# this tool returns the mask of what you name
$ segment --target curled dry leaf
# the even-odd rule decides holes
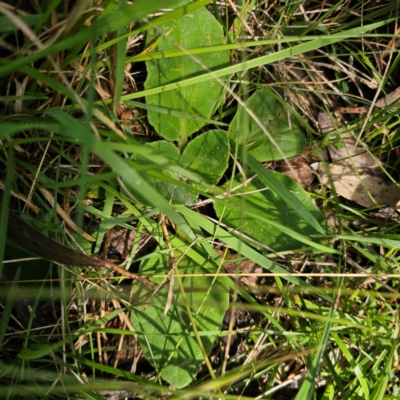
[[[296,157],[286,160],[281,161],[278,165],[276,169],[279,172],[284,173],[292,179],[294,180],[305,189],[311,185],[314,179],[314,175],[311,168],[304,157],[300,156],[301,157]]]
[[[369,154],[365,148],[357,143],[349,132],[341,136],[340,147],[334,146],[327,146],[333,163],[328,164],[329,177],[322,163],[317,163],[316,167],[322,184],[331,187],[331,182],[333,182],[337,194],[366,207],[386,206],[386,205],[394,207],[400,200],[400,186],[389,180],[376,160]],[[319,120],[321,130],[324,134],[334,128],[334,123],[330,117],[324,113],[320,113]]]
[[[357,203],[365,207],[372,207],[388,205],[392,207],[396,206],[400,199],[400,188],[395,184],[384,177],[379,167],[371,168],[359,168],[355,166],[333,163],[328,165],[330,178],[333,182],[337,194]],[[322,184],[331,187],[329,178],[321,163],[318,167],[318,171],[320,178]]]

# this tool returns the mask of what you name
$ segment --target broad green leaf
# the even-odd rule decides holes
[[[191,204],[197,199],[198,195],[196,192],[163,180],[149,176],[148,178],[149,182],[153,183],[160,194],[167,200],[174,204]],[[180,155],[178,148],[173,143],[165,141],[158,141],[156,142],[149,143],[145,145],[155,149],[156,149],[168,156],[171,160],[177,162]],[[184,181],[184,179],[181,175],[165,166],[160,172],[165,176],[171,177],[176,180]],[[140,156],[136,155],[136,159],[143,160]]]
[[[131,314],[131,320],[137,334],[146,357],[156,370],[159,376],[175,387],[180,388],[187,386],[194,378],[200,365],[205,360],[201,347],[203,347],[206,354],[210,352],[217,334],[220,330],[223,318],[229,303],[228,291],[222,286],[209,277],[181,277],[185,296],[180,291],[178,283],[179,278],[175,278],[174,293],[171,303],[166,315],[164,316],[165,309],[166,311],[168,287],[157,292],[146,305],[133,308]],[[192,260],[185,257],[179,264],[183,266],[179,272],[199,274],[209,272],[215,272],[211,264],[199,265]],[[143,264],[140,272],[149,271],[164,274],[167,263],[166,255],[162,258],[154,257]],[[187,309],[189,307],[196,329],[193,328]]]
[[[275,263],[253,248],[244,243],[242,239],[234,236],[234,234],[222,228],[195,211],[183,206],[179,206],[178,209],[188,222],[190,224],[194,223],[207,233],[220,240],[228,246],[248,259],[253,261],[268,271],[279,274],[283,274],[287,273],[287,270]],[[330,303],[334,301],[332,297],[324,292],[320,289],[306,282],[300,277],[294,275],[285,276],[284,279],[307,291],[311,291]],[[339,254],[339,252],[324,246],[327,250],[327,252]]]
[[[173,143],[165,141],[160,141],[149,143],[145,145],[157,150],[157,154],[164,154],[173,162],[177,163],[186,170],[199,177],[204,184],[215,185],[220,180],[228,165],[229,149],[228,140],[226,132],[219,130],[212,130],[200,135],[189,143],[185,149],[181,157],[178,149]],[[154,185],[160,194],[166,199],[174,204],[192,204],[197,199],[198,195],[195,189],[189,188],[179,185],[179,181],[183,183],[187,183],[187,178],[165,165],[160,171],[163,177],[169,177],[178,182],[177,184],[161,178],[149,176],[148,178]],[[135,159],[143,163],[145,168],[147,159],[135,153]]]
[[[277,96],[268,87],[255,92],[245,103],[245,107],[239,105],[238,110],[229,127],[228,136],[236,142],[236,144],[245,146],[247,151],[259,161],[265,161],[282,159],[282,153],[287,157],[291,157],[300,153],[306,145],[306,139],[300,127],[294,118],[288,119],[287,111]],[[258,124],[249,114],[246,109],[250,110],[260,121],[266,129],[270,136],[266,135]],[[277,150],[278,145],[281,151]]]
[[[267,186],[274,190],[275,193],[304,220],[305,220],[319,232],[322,234],[326,233],[324,229],[311,213],[304,207],[297,197],[293,196],[289,189],[284,185],[279,180],[275,179],[275,174],[271,171],[265,168],[250,155],[247,155],[247,161],[248,165],[251,169],[258,177],[264,184],[264,186]]]
[[[196,173],[201,176],[203,181],[210,185],[215,185],[220,180],[228,165],[229,151],[229,145],[226,131],[220,130],[211,130],[200,135],[190,142],[185,149],[179,161],[180,165]]]
[[[173,115],[149,111],[148,116],[151,123],[160,135],[169,140],[176,140],[184,145],[188,136],[202,127],[204,122],[196,120],[197,117],[210,118],[218,105],[222,90],[222,86],[211,77],[207,81],[169,92],[146,97],[147,104],[185,113],[191,115],[191,119],[178,117]],[[162,31],[163,38],[156,51],[165,51],[184,48],[189,53],[191,48],[207,47],[224,43],[223,28],[208,11],[203,7],[190,12],[186,15],[148,33],[147,46],[159,39]],[[175,82],[204,73],[205,69],[214,70],[228,66],[230,61],[228,51],[221,51],[193,56],[189,54],[181,57],[159,59],[146,62],[148,74],[145,84],[146,90]],[[188,0],[180,2],[180,5],[188,4]]]
[[[368,25],[363,25],[359,27],[327,36],[319,36],[315,39],[304,43],[262,56],[220,69],[214,72],[214,77],[221,77],[259,67],[264,65],[269,64],[307,52],[338,42],[344,39],[347,40],[352,37],[369,37],[365,33],[386,25],[396,20],[396,17]],[[210,79],[210,74],[206,72],[177,82],[170,83],[143,91],[133,93],[122,96],[122,101],[130,100],[159,93],[170,91],[206,81]],[[2,72],[2,68],[0,68],[0,77]],[[305,38],[299,38],[300,41]]]
[[[245,215],[240,211],[240,207],[263,218],[267,218],[297,232],[307,238],[311,235],[319,236],[318,232],[294,210],[288,207],[275,191],[266,187],[259,178],[255,178],[250,182],[231,193],[235,196],[230,197],[229,204],[235,205],[235,208],[229,208],[219,203],[215,203],[215,208],[218,215],[225,224],[240,231],[270,247],[276,251],[294,250],[304,246],[301,242],[283,233],[275,227],[256,218]],[[285,175],[274,172],[275,178],[285,185],[322,226],[324,217],[314,205],[304,190],[295,182]],[[226,189],[236,187],[242,183],[241,177],[239,175],[230,183],[225,185]]]

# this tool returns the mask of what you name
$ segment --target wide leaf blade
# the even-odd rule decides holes
[[[239,105],[238,110],[229,127],[228,134],[231,139],[239,146],[244,146],[249,153],[259,161],[266,161],[282,159],[283,157],[291,157],[299,154],[306,145],[306,140],[305,136],[296,120],[292,118],[290,120],[284,106],[270,88],[265,88],[255,92],[246,102],[244,106]],[[258,123],[249,115],[248,109],[254,114],[265,128],[268,133],[267,136]]]
[[[134,326],[147,359],[155,368],[159,376],[177,388],[185,387],[192,381],[204,359],[203,349],[208,354],[211,350],[215,339],[220,329],[224,315],[229,303],[228,291],[220,284],[211,277],[192,276],[180,278],[175,278],[174,294],[170,306],[166,307],[168,287],[162,289],[152,296],[148,304],[133,308],[131,315],[131,321]],[[181,271],[190,274],[198,274],[215,271],[211,264],[199,265],[189,258],[185,258],[179,263],[183,266]],[[165,273],[166,257],[153,257],[144,264],[140,272]],[[178,279],[182,279],[183,294],[179,289]],[[189,309],[195,325],[194,330],[188,310]],[[168,312],[164,316],[166,308]]]
[[[149,105],[167,108],[171,110],[184,112],[194,117],[191,118],[180,118],[170,114],[162,114],[149,110],[148,114],[149,120],[159,134],[169,140],[176,140],[180,143],[185,143],[186,139],[190,134],[199,130],[205,123],[195,118],[210,118],[218,105],[222,91],[222,87],[210,77],[207,81],[169,92],[148,96],[146,100]],[[223,44],[223,31],[221,26],[205,8],[199,8],[178,19],[150,32],[147,39],[148,47],[159,38],[162,31],[163,39],[157,47],[157,51],[165,51],[184,47],[189,53],[191,48],[204,47]],[[181,57],[159,59],[146,62],[148,74],[145,84],[146,90],[198,75],[204,72],[205,68],[212,70],[220,69],[229,65],[229,56],[227,51],[219,51],[194,57],[189,54]]]

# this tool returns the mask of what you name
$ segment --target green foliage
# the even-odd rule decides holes
[[[172,183],[166,180],[165,177],[169,177],[177,181],[183,182],[185,178],[177,172],[173,171],[165,164],[165,168],[161,169],[160,172],[163,178],[153,177],[149,176],[148,180],[154,184],[160,194],[166,199],[174,204],[191,204],[197,199],[198,194],[190,188]],[[178,162],[180,154],[178,148],[170,142],[164,141],[159,141],[150,143],[145,145],[157,150],[160,154],[164,154],[172,162]],[[140,160],[140,157],[136,156],[136,158]],[[145,201],[145,205],[149,203]]]
[[[263,220],[265,218],[290,228],[303,235],[309,238],[317,234],[316,230],[292,208],[288,207],[287,205],[273,189],[266,187],[260,179],[256,178],[244,185],[242,177],[238,174],[232,181],[224,185],[225,190],[242,185],[229,196],[229,204],[232,208],[227,207],[226,202],[222,203],[216,202],[215,205],[216,212],[223,222],[229,226],[237,229],[264,244],[269,246],[276,251],[291,250],[301,247],[302,243],[289,236]],[[273,173],[276,179],[289,189],[292,193],[312,215],[318,222],[323,223],[324,217],[315,206],[305,191],[295,182],[285,175],[278,173]],[[254,216],[243,215],[243,210],[254,213]]]
[[[287,111],[283,105],[281,99],[277,97],[271,89],[267,88],[263,88],[255,92],[245,103],[245,107],[240,105],[236,114],[229,126],[228,135],[238,145],[245,146],[247,151],[259,161],[266,161],[283,159],[284,157],[288,158],[299,154],[306,145],[306,139],[297,121],[289,117]],[[253,114],[259,121],[254,120]],[[253,115],[249,115],[250,110]],[[267,132],[264,132],[264,127]]]
[[[170,305],[166,300],[169,287],[165,287],[152,296],[147,304],[133,308],[131,315],[132,324],[134,325],[147,359],[153,364],[159,376],[175,387],[180,388],[187,386],[196,374],[200,365],[204,360],[205,355],[209,353],[219,332],[224,315],[229,303],[228,290],[213,278],[197,276],[191,277],[186,276],[182,278],[175,277],[174,292]],[[188,257],[183,257],[180,261],[180,271],[186,274],[200,274],[214,271],[215,269],[212,264],[199,265]],[[164,273],[165,267],[168,263],[166,257],[153,257],[142,264],[141,272]],[[161,283],[161,279],[157,280]]]
[[[159,141],[146,144],[149,148],[156,150],[155,154],[162,154],[166,156],[166,160],[171,160],[159,171],[158,177],[149,176],[149,181],[153,183],[161,195],[173,204],[184,204],[188,205],[194,203],[198,196],[198,192],[194,188],[187,185],[187,178],[174,170],[171,170],[171,162],[176,163],[186,170],[191,172],[199,177],[198,181],[203,183],[201,186],[208,185],[215,185],[221,178],[227,167],[228,162],[229,150],[228,142],[226,132],[219,130],[212,130],[200,135],[189,143],[181,156],[177,147],[170,142],[164,141]],[[145,164],[147,159],[137,154],[133,158]],[[172,178],[172,182],[165,179],[165,177]]]
[[[315,186],[312,195],[321,210],[335,219],[337,232],[325,235],[325,222],[308,194],[287,178],[266,169],[261,162],[298,155],[306,143],[302,127],[307,127],[308,139],[317,132],[314,111],[337,103],[339,93],[343,101],[355,103],[366,88],[391,93],[400,58],[383,54],[395,41],[393,25],[398,19],[397,2],[355,2],[351,10],[338,3],[322,10],[318,2],[270,2],[267,12],[263,1],[226,2],[226,16],[219,3],[202,0],[161,2],[157,0],[75,2],[49,1],[21,1],[12,7],[0,5],[0,29],[3,49],[0,64],[1,99],[0,156],[2,175],[1,233],[6,231],[7,210],[33,210],[53,217],[40,227],[72,247],[76,245],[88,252],[96,249],[81,236],[60,235],[50,222],[71,234],[63,209],[76,223],[75,214],[85,214],[85,230],[97,236],[96,250],[114,225],[136,231],[135,246],[139,248],[144,231],[159,245],[142,263],[140,273],[159,283],[153,272],[173,280],[171,293],[167,286],[142,298],[143,287],[135,282],[125,293],[111,272],[53,265],[43,260],[19,261],[27,255],[0,234],[0,265],[14,273],[1,288],[3,310],[0,315],[0,391],[8,398],[99,398],[116,395],[150,398],[244,398],[265,397],[300,398],[398,398],[400,391],[396,369],[398,346],[398,278],[395,274],[399,263],[398,221],[384,220]],[[344,115],[373,156],[391,164],[399,147],[393,131],[399,118],[388,108],[374,111],[367,121]],[[143,114],[166,141],[143,145],[130,135],[130,124],[122,125],[117,111],[122,103]],[[237,265],[256,264],[257,285],[250,288],[241,285],[244,275],[235,280],[219,274],[216,243],[238,258]],[[133,347],[121,339],[137,335],[147,359],[155,366],[156,375],[144,376],[140,355],[122,366],[115,352]],[[37,321],[35,311],[43,306],[59,319],[47,330],[31,329]],[[238,326],[221,333],[221,320],[228,305],[228,293]],[[242,232],[283,253],[270,255],[238,234]],[[201,193],[206,202],[215,202],[220,224],[208,207],[191,209]],[[105,190],[97,202],[83,205],[88,191]],[[220,334],[229,339],[213,349],[213,365],[207,365],[213,341]],[[166,218],[173,251],[169,247],[158,221]],[[307,374],[299,389],[287,389],[294,372],[296,378]],[[32,295],[34,302],[24,306],[25,319],[20,317],[16,307]],[[146,61],[149,74],[143,90],[143,72],[136,63]],[[300,69],[306,72],[306,86],[290,74]],[[244,107],[236,96],[254,90]],[[290,106],[279,97],[283,90],[292,92]],[[255,178],[243,187],[238,171]],[[23,288],[31,278],[37,281],[27,295]],[[207,3],[213,7],[220,25],[204,7]],[[114,304],[115,309],[106,313],[103,304]],[[325,64],[332,74],[318,73]],[[231,176],[231,180],[222,187],[216,185]],[[230,125],[228,132],[212,129]],[[169,275],[171,260],[178,264]],[[148,104],[128,101],[145,98]],[[199,365],[206,365],[195,380]],[[334,74],[342,80],[327,81]],[[166,5],[170,10],[155,15]],[[137,48],[144,43],[144,51],[138,54]],[[133,91],[128,80],[138,83]],[[71,303],[79,309],[72,314]],[[101,390],[117,390],[105,395]],[[355,63],[342,63],[350,57]]]
[[[210,130],[192,140],[185,149],[180,159],[180,164],[189,170],[201,176],[203,182],[209,185],[216,185],[220,180],[228,165],[229,149],[227,134],[221,130]]]
[[[218,45],[224,43],[224,37],[222,27],[208,11],[203,7],[186,14],[186,15],[148,33],[147,44],[149,46],[162,35],[162,40],[156,49],[161,52],[176,49],[185,49],[189,54],[179,57],[158,59],[146,62],[148,74],[145,85],[146,89],[162,86],[167,83],[179,82],[183,79],[202,74],[206,68],[211,71],[228,65],[230,61],[227,51],[212,52],[202,55],[190,56],[190,49]],[[222,86],[212,78],[207,81],[176,90],[149,96],[145,100],[150,105],[154,105],[171,110],[184,112],[192,116],[188,118],[179,118],[175,116],[152,111],[148,111],[148,117],[151,123],[160,135],[169,140],[177,140],[183,146],[189,136],[200,129],[205,123],[196,120],[196,117],[210,118],[220,102]],[[187,4],[189,1],[181,1],[181,5]]]

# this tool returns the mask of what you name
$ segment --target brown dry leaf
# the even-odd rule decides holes
[[[365,207],[384,206],[388,205],[394,207],[400,200],[400,188],[392,182],[386,180],[379,168],[359,168],[349,165],[337,164],[333,163],[328,165],[329,171],[337,194],[357,203]],[[318,170],[322,184],[330,187],[330,181],[322,166]]]
[[[321,112],[318,115],[318,123],[320,130],[322,133],[326,133],[334,129],[335,129],[335,123],[334,125],[335,120],[330,116],[327,113]],[[336,126],[340,126],[337,121]]]
[[[253,287],[257,286],[259,278],[259,274],[263,272],[263,269],[259,265],[252,261],[248,260],[244,260],[239,263],[235,261],[239,256],[235,254],[228,254],[228,260],[231,262],[225,262],[223,265],[225,272],[231,274],[239,276],[240,283],[249,287]],[[223,251],[216,249],[217,254],[221,257],[223,257]],[[240,276],[242,274],[251,274],[246,276]]]
[[[335,188],[338,195],[342,196],[365,207],[384,206],[389,206],[394,207],[400,200],[400,187],[388,179],[377,162],[366,150],[363,146],[357,144],[350,133],[342,135],[340,148],[333,146],[327,146],[333,163],[328,164],[329,172]],[[334,127],[334,123],[331,118],[324,113],[321,113],[318,118],[320,122],[321,131],[325,133]],[[321,163],[317,169],[322,183],[330,188],[330,181]]]
[[[309,187],[312,183],[314,179],[314,175],[312,170],[307,162],[304,157],[300,156],[280,162],[276,169],[279,172],[284,173],[299,184],[305,189]]]
[[[115,226],[113,229],[110,244],[114,250],[120,254],[124,261],[130,255],[134,242],[136,235],[136,231],[127,229],[120,226]]]
[[[132,250],[136,239],[137,231],[134,229],[129,229],[116,225],[112,230],[110,241],[110,247],[122,261],[128,260],[132,254]],[[157,243],[153,237],[144,229],[141,233],[134,255],[134,260],[149,254],[154,251]]]
[[[400,87],[394,91],[376,101],[374,105],[375,108],[383,108],[387,107],[396,102],[397,102],[400,97]],[[369,110],[369,107],[342,107],[335,110],[335,113],[350,114],[367,114]],[[398,103],[393,107],[399,108]]]

